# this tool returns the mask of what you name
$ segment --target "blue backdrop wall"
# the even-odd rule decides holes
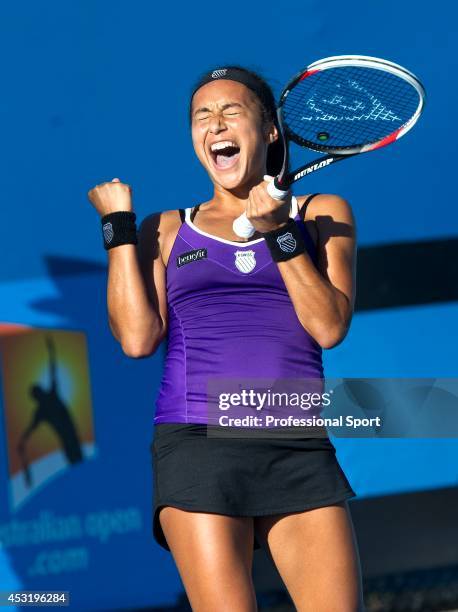
[[[163,349],[148,360],[126,358],[109,331],[106,315],[106,254],[101,245],[100,221],[85,195],[94,184],[117,177],[132,185],[138,219],[154,211],[194,205],[210,195],[210,185],[193,154],[187,120],[187,101],[192,84],[203,70],[233,61],[261,71],[278,92],[287,78],[306,64],[325,56],[348,54],[376,55],[407,66],[423,80],[428,93],[427,108],[417,127],[390,150],[383,149],[320,172],[298,185],[299,193],[328,192],[344,195],[351,203],[357,220],[359,247],[457,237],[458,217],[454,194],[456,126],[451,120],[457,87],[456,4],[450,1],[428,6],[413,1],[376,3],[300,0],[281,4],[255,0],[250,3],[167,3],[75,0],[5,3],[0,10],[0,45],[2,56],[2,93],[0,97],[3,222],[0,227],[3,257],[0,272],[0,322],[33,327],[38,334],[52,329],[59,349],[60,332],[66,331],[85,336],[93,431],[90,459],[67,469],[58,469],[18,505],[14,503],[14,419],[18,410],[33,414],[33,401],[14,404],[5,375],[14,358],[13,344],[3,343],[3,419],[0,434],[0,589],[71,590],[73,608],[81,610],[173,602],[181,586],[171,556],[152,541],[150,511],[152,490],[149,448],[157,387],[161,373]],[[456,377],[456,336],[458,306],[455,300],[356,313],[345,343],[325,353],[325,369],[329,376]],[[359,497],[458,484],[457,440],[338,440],[336,444],[341,463]],[[71,515],[79,528],[58,537],[58,522]],[[90,527],[97,521],[112,526],[102,533]],[[50,512],[54,518],[46,532],[42,512]],[[36,358],[46,364],[46,345]]]

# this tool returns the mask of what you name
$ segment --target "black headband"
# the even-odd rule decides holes
[[[269,87],[262,83],[254,76],[244,70],[234,67],[225,67],[227,68],[216,69],[203,76],[194,88],[191,95],[191,102],[194,95],[198,89],[207,84],[216,80],[230,80],[238,82],[244,85],[254,92],[259,99],[264,108],[270,113],[272,119],[276,124],[276,105],[274,97]]]

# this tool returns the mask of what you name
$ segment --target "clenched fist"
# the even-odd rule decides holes
[[[132,212],[133,207],[131,194],[133,193],[130,185],[121,182],[118,178],[114,178],[111,182],[105,182],[97,185],[88,192],[88,198],[101,216],[114,212],[123,211]]]

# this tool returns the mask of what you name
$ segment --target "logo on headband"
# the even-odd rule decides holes
[[[227,73],[227,69],[220,69],[218,70],[214,70],[211,75],[211,76],[213,79],[220,78],[226,75]]]

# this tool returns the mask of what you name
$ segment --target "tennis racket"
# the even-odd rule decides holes
[[[284,145],[284,159],[280,174],[268,183],[267,190],[274,199],[281,200],[285,198],[291,185],[309,174],[349,157],[377,149],[392,143],[406,134],[416,123],[424,107],[426,94],[423,86],[416,76],[401,66],[379,58],[355,55],[330,57],[314,62],[292,78],[281,93],[277,109],[278,124]],[[320,158],[299,167],[292,172],[287,172],[290,142],[326,154]],[[244,212],[233,224],[234,231],[239,237],[249,238],[255,230]]]

